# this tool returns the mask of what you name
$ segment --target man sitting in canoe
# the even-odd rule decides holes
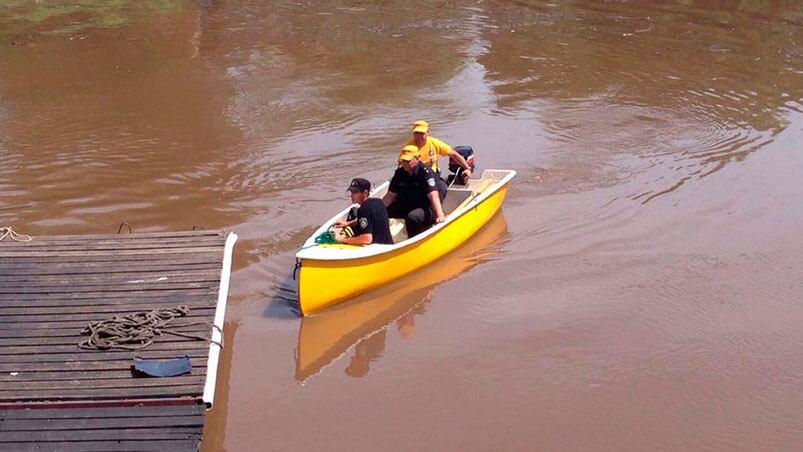
[[[420,161],[418,148],[414,145],[407,145],[402,148],[399,157],[399,167],[395,172],[390,182],[388,190],[383,199],[389,217],[405,219],[405,224],[409,238],[413,237],[432,225],[444,221],[445,217],[442,206],[442,201],[446,195],[447,187],[444,181],[426,165]]]
[[[472,175],[471,167],[462,155],[456,151],[448,144],[434,137],[429,136],[429,124],[425,121],[419,120],[413,123],[413,138],[404,145],[414,145],[418,149],[420,160],[440,176],[440,171],[438,165],[438,160],[439,156],[447,156],[459,165],[462,170],[461,176],[467,179]]]
[[[338,243],[357,245],[365,245],[374,243],[385,244],[394,244],[389,228],[388,214],[382,200],[369,197],[371,185],[368,180],[361,178],[354,178],[347,189],[350,194],[352,202],[359,205],[354,218],[349,218],[345,221],[340,220],[335,223],[336,232],[335,239]],[[348,226],[354,232],[350,237],[345,231]]]

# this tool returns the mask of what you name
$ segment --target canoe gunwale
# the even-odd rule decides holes
[[[438,233],[452,223],[474,209],[507,185],[507,184],[516,174],[516,170],[503,170],[489,169],[484,171],[506,172],[506,175],[481,192],[475,195],[456,209],[448,214],[446,221],[435,226],[414,237],[392,245],[376,244],[335,249],[315,246],[314,240],[318,235],[327,230],[337,219],[341,218],[352,208],[353,204],[338,213],[326,222],[311,235],[296,254],[296,259],[303,261],[311,260],[322,261],[338,261],[359,260],[379,256],[390,253],[403,252],[408,248],[416,246],[430,237]],[[382,192],[389,184],[388,180],[373,190],[371,195]]]

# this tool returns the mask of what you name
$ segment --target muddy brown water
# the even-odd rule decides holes
[[[58,2],[6,2],[0,9],[0,223],[33,235],[114,232],[123,220],[141,232],[224,227],[239,233],[215,409],[207,416],[204,450],[589,450],[793,451],[803,444],[803,8],[797,1],[649,1],[297,2],[152,0],[141,2],[83,2],[69,10]],[[316,317],[300,320],[293,305],[292,256],[305,237],[348,202],[343,190],[353,175],[379,182],[390,176],[397,148],[409,135],[410,122],[430,119],[434,137],[476,148],[479,167],[518,170],[501,213],[482,234],[430,268]]]

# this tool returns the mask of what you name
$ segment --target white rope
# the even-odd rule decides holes
[[[28,242],[32,240],[30,236],[18,233],[9,226],[7,227],[0,227],[0,242],[3,241],[6,237],[10,237],[10,239],[19,242]]]

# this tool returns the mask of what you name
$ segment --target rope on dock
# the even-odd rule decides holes
[[[11,240],[19,242],[28,242],[32,240],[30,236],[23,234],[18,233],[11,228],[13,227],[8,226],[6,227],[0,227],[0,241],[2,241],[6,238],[9,237]]]
[[[95,350],[121,349],[126,350],[139,350],[153,343],[153,337],[168,334],[203,341],[210,341],[210,338],[176,331],[175,328],[179,328],[208,324],[204,322],[188,323],[174,326],[167,325],[177,317],[184,317],[189,313],[190,307],[181,305],[176,308],[136,312],[136,313],[124,316],[116,316],[110,319],[91,323],[80,332],[82,334],[91,336],[87,340],[79,343],[78,347],[82,349]]]

